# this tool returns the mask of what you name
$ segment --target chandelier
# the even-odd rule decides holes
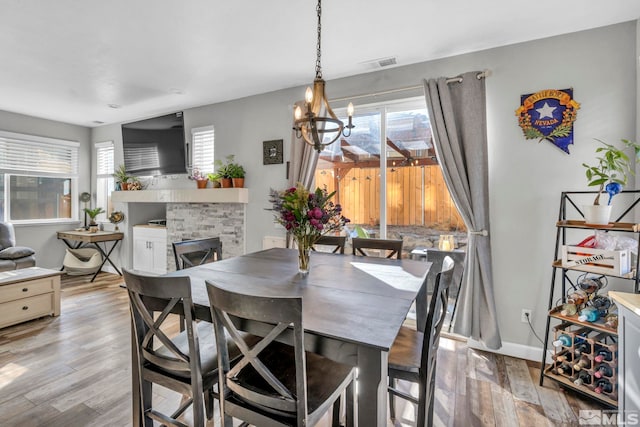
[[[321,0],[317,2],[317,55],[313,90],[308,86],[305,93],[305,111],[304,116],[300,105],[296,107],[294,113],[294,128],[297,138],[303,138],[306,143],[313,146],[316,151],[321,152],[324,147],[333,143],[342,135],[349,137],[351,133],[351,129],[355,127],[352,123],[354,108],[351,102],[347,108],[348,122],[346,126],[336,116],[332,110],[325,95],[325,82],[322,77],[321,60]],[[324,137],[328,136],[327,142]]]

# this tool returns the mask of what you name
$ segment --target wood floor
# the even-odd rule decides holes
[[[63,277],[61,317],[47,317],[0,330],[0,426],[44,426],[48,427],[99,426],[127,426],[131,425],[129,315],[126,291],[119,286],[123,279],[116,275],[102,272],[94,283],[89,283],[89,276]],[[603,409],[595,402],[558,388],[552,381],[547,380],[544,387],[538,387],[539,370],[535,363],[469,349],[463,341],[444,338],[439,351],[436,403],[436,426],[543,426],[578,425],[578,411],[582,409]],[[160,405],[173,405],[179,398],[170,391],[158,388],[154,399]],[[412,425],[413,408],[408,405],[398,412],[403,414],[403,425]]]

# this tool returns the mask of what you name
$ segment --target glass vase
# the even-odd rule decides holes
[[[303,244],[299,244],[302,242],[299,242],[298,247],[298,261],[299,271],[300,275],[304,276],[308,275],[310,266],[309,262],[310,256],[310,246]]]

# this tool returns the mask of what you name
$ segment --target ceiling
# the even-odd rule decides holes
[[[45,1],[3,1],[0,17],[0,109],[89,127],[143,118],[179,110],[311,83],[314,76],[316,21],[314,0],[237,0],[229,1],[201,0],[169,1],[147,0],[67,0]],[[376,71],[375,60],[395,57],[399,66],[637,19],[640,15],[640,2],[636,0],[597,1],[571,0],[542,0],[526,3],[510,0],[490,0],[470,2],[466,0],[385,0],[325,0],[323,4],[322,68],[325,80]]]

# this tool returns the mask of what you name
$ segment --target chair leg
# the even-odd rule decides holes
[[[341,395],[333,404],[332,425],[332,427],[340,427],[340,413],[342,397]]]
[[[424,390],[420,390],[419,395],[417,409],[417,420],[416,427],[420,427],[431,426],[432,424],[425,424],[427,408],[426,401],[426,393]]]
[[[389,402],[389,406],[390,418],[395,421],[395,401],[394,396],[392,393],[388,392]],[[395,389],[397,385],[397,382],[394,376],[389,376],[389,386],[391,389]]]
[[[152,383],[143,379],[142,378],[141,389],[142,411],[143,422],[145,427],[153,427],[153,420],[147,416],[147,412],[151,410],[152,406]]]
[[[347,387],[346,392],[345,404],[346,422],[346,427],[356,427],[355,418],[355,398],[356,400],[355,391],[355,378]]]
[[[213,390],[211,389],[207,389],[204,394],[205,404],[206,416],[207,420],[211,420],[213,418],[214,406],[214,401]]]

